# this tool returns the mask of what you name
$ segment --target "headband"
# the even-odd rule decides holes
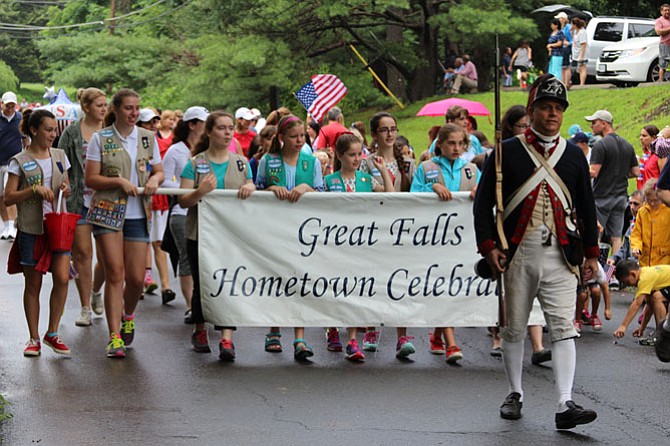
[[[281,130],[283,131],[289,123],[296,121],[300,121],[301,120],[297,117],[293,115],[287,117],[283,123],[281,123]]]

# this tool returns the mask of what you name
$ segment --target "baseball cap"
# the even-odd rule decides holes
[[[196,119],[202,121],[206,121],[209,115],[209,113],[207,109],[203,107],[199,106],[192,106],[187,109],[184,113],[182,120],[186,122]]]
[[[563,18],[563,19],[567,20],[568,18],[567,14],[565,12],[561,12],[554,16],[554,18],[559,19]]]
[[[250,109],[250,111],[254,116],[255,117],[252,119],[257,119],[261,117],[262,114],[261,114],[260,110],[256,108],[254,108]]]
[[[601,120],[607,122],[611,124],[613,123],[613,117],[612,115],[609,111],[605,110],[597,110],[593,115],[589,116],[585,116],[585,119],[590,122],[597,120]]]
[[[569,105],[567,98],[567,89],[561,80],[550,74],[545,74],[540,76],[531,87],[529,95],[528,108],[531,108],[535,102],[545,99],[551,99],[561,103],[566,110]]]
[[[147,108],[143,108],[142,110],[141,108],[139,115],[138,122],[149,122],[156,118],[160,119],[160,117],[151,109]]]
[[[574,124],[569,127],[568,133],[570,136],[574,136],[576,134],[580,132],[582,132],[581,126],[578,124]]]
[[[572,142],[577,143],[587,143],[589,142],[589,138],[585,133],[581,132],[577,132],[571,139]]]
[[[10,91],[6,91],[2,96],[2,102],[7,104],[12,103],[17,104],[18,102],[16,94]]]
[[[252,120],[256,117],[255,116],[248,107],[241,107],[236,110],[235,114],[235,118],[238,119]]]

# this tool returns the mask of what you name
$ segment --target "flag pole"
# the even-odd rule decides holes
[[[405,108],[402,103],[388,88],[385,84],[372,69],[367,62],[363,57],[356,49],[352,44],[349,44],[349,47],[356,55],[371,74],[376,81],[381,85],[384,90],[396,103],[401,109]]]

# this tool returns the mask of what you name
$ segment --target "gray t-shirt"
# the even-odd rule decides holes
[[[631,168],[638,165],[638,161],[633,146],[623,138],[613,132],[606,136],[594,144],[591,155],[590,164],[599,164],[601,167],[598,177],[594,180],[593,189],[595,198],[603,198],[611,196],[627,196],[628,178],[628,174]]]

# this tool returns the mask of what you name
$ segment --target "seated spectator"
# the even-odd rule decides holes
[[[464,63],[463,68],[455,72],[454,83],[450,94],[459,94],[462,87],[468,90],[468,92],[472,93],[477,91],[478,81],[477,69],[474,63],[470,61],[470,56],[466,54],[462,58]]]

